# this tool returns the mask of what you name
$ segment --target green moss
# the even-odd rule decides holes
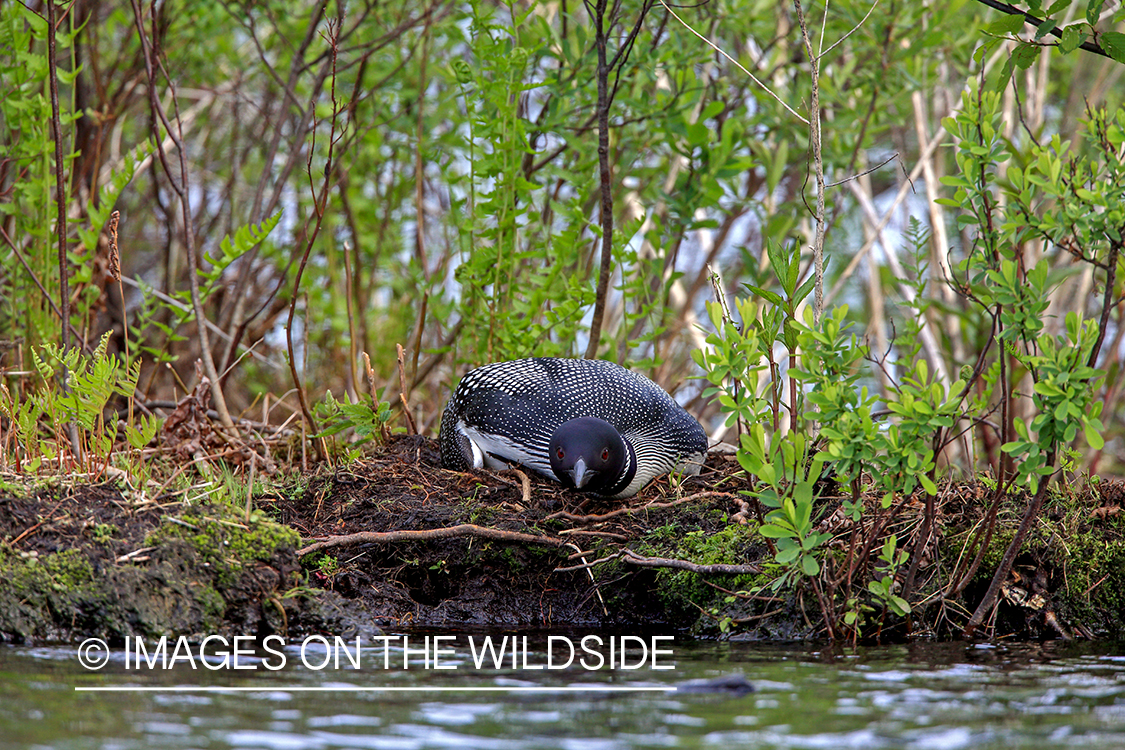
[[[0,577],[4,578],[16,593],[24,598],[35,598],[52,591],[69,592],[89,588],[94,584],[94,571],[88,559],[77,550],[69,550],[40,557],[34,554],[21,554],[0,548]]]
[[[510,572],[517,573],[525,568],[525,564],[512,546],[507,546],[499,553],[499,558]]]
[[[730,525],[713,534],[698,529],[682,533],[674,523],[652,530],[635,549],[639,554],[688,560],[700,565],[728,564],[737,565],[747,564],[747,552],[759,541],[755,533],[744,525]],[[707,608],[723,595],[704,581],[698,574],[683,570],[659,569],[656,573],[657,582],[656,593],[663,604],[669,608],[697,614],[696,606]],[[722,586],[736,590],[747,588],[760,576],[738,575],[717,578]]]
[[[163,524],[146,537],[146,546],[156,546],[171,540],[184,540],[198,553],[202,561],[213,569],[218,584],[224,588],[233,584],[239,572],[253,562],[269,562],[279,549],[299,547],[300,537],[296,530],[265,520],[252,520],[249,524],[243,523],[240,517],[228,512],[224,514],[221,508],[210,508],[187,514],[178,519],[165,518]]]
[[[464,522],[480,525],[487,525],[493,522],[499,515],[498,509],[493,507],[472,502],[473,503],[461,503],[460,516]]]
[[[202,630],[206,632],[219,632],[220,627],[223,622],[227,604],[224,598],[213,586],[205,585],[195,590],[194,595],[202,611],[202,617],[204,622]]]
[[[1047,572],[1052,607],[1065,625],[1083,625],[1097,631],[1118,633],[1125,629],[1125,517],[1095,518],[1093,514],[1101,501],[1089,493],[1065,492],[1052,494],[1046,501],[1038,522],[1032,526],[1016,559],[1015,568],[1025,574],[1032,569]],[[989,583],[1014,535],[1027,500],[1026,495],[1019,495],[1002,508],[998,524],[973,580],[974,586],[983,587]],[[943,555],[953,560],[965,553],[964,546],[978,530],[974,527],[949,537],[943,545]]]
[[[54,624],[56,619],[64,620],[71,626],[82,617],[84,612],[98,610],[98,587],[92,565],[80,551],[71,550],[40,556],[34,553],[16,552],[0,546],[0,633],[24,637],[28,635],[46,638],[57,638],[61,634]]]
[[[1109,524],[1089,527],[1083,531],[1066,535],[1065,540],[1055,535],[1046,546],[1047,559],[1057,561],[1055,567],[1059,584],[1055,592],[1058,608],[1065,621],[1085,624],[1112,633],[1120,633],[1125,626],[1125,541],[1118,530],[1107,528]]]

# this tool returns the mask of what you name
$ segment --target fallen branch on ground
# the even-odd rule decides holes
[[[456,526],[425,530],[402,530],[387,532],[363,532],[322,538],[310,545],[297,551],[297,555],[301,557],[323,549],[366,543],[383,544],[399,542],[461,537],[466,536],[509,542],[539,544],[558,547],[568,545],[567,541],[545,536],[508,531],[478,526],[474,524],[462,524]]]
[[[719,564],[700,565],[684,560],[641,556],[629,550],[625,550],[623,554],[623,560],[631,564],[643,567],[653,567],[679,569],[700,574],[723,574],[727,575],[756,574],[760,572],[759,566],[753,564],[749,565]]]
[[[641,556],[628,549],[623,550],[591,562],[578,565],[555,568],[555,572],[566,572],[591,568],[603,563],[618,559],[630,564],[642,567],[667,568],[684,570],[700,574],[714,574],[729,575],[756,574],[760,572],[760,568],[756,565],[713,564],[703,565],[684,560],[676,559]]]

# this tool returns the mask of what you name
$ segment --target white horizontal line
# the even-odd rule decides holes
[[[161,692],[165,693],[188,692],[222,693],[226,692],[500,692],[552,693],[565,692],[671,692],[677,689],[673,686],[647,687],[619,686],[569,686],[547,687],[543,686],[509,687],[486,686],[468,687],[440,686],[396,686],[374,687],[342,686],[269,686],[257,687],[243,686],[229,687],[207,686],[75,686],[75,692]]]

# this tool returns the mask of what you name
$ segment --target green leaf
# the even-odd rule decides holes
[[[1011,441],[1006,443],[1002,444],[1001,448],[1002,452],[1010,454],[1018,454],[1026,451],[1027,443],[1022,441]]]
[[[796,292],[793,299],[794,303],[799,303],[805,299],[811,292],[815,286],[816,278],[815,274],[808,278],[806,281]],[[825,259],[825,269],[828,265],[827,259]]]
[[[1085,36],[1077,24],[1074,24],[1065,28],[1062,33],[1062,37],[1059,46],[1060,51],[1068,55],[1080,46]]]
[[[817,575],[820,571],[820,566],[816,558],[807,554],[801,557],[801,566],[802,570],[806,575],[811,577]]]
[[[1005,15],[998,19],[986,25],[985,30],[990,33],[1000,35],[1014,34],[1020,31],[1024,27],[1025,20],[1022,14],[1014,14],[1010,15]]]
[[[1089,0],[1087,5],[1086,14],[1086,21],[1092,26],[1096,25],[1100,15],[1101,9],[1104,3],[1104,0]]]
[[[937,495],[937,485],[925,474],[918,474],[918,480],[929,495]]]
[[[1102,436],[1092,424],[1088,423],[1085,426],[1085,438],[1090,447],[1096,450],[1101,450],[1104,446],[1104,440]]]
[[[1015,64],[1021,68],[1026,70],[1035,62],[1039,55],[1040,47],[1029,43],[1024,43],[1019,45],[1013,53],[1012,58]]]
[[[775,560],[780,564],[784,565],[788,565],[794,561],[801,552],[800,547],[787,547],[789,548],[779,549],[775,556]]]
[[[1011,79],[1014,68],[1014,56],[1009,56],[1002,67],[1000,74],[994,81],[990,90],[997,91],[1001,91],[1006,88]],[[959,219],[964,219],[964,224],[972,224],[973,220],[969,217],[963,216]]]
[[[1057,23],[1052,19],[1046,19],[1038,28],[1033,38],[1037,42],[1057,28]]]
[[[746,284],[746,287],[755,294],[765,299],[775,306],[782,307],[784,306],[784,299],[779,295],[774,292]]]
[[[759,531],[763,536],[776,539],[785,538],[790,538],[795,536],[794,531],[772,524],[766,524],[759,527]]]
[[[1116,61],[1121,63],[1125,63],[1125,33],[1117,32],[1105,32],[1099,36],[1101,45],[1110,57]]]
[[[905,616],[911,612],[911,607],[907,601],[897,596],[890,596],[889,603],[893,611],[900,616]]]

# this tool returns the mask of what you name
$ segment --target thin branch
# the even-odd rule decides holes
[[[64,353],[69,350],[70,344],[69,270],[66,247],[67,219],[65,191],[64,164],[58,82],[56,40],[57,9],[54,0],[47,0],[47,31],[50,93],[52,113],[51,126],[54,144],[57,219],[56,230],[58,241],[58,259],[60,279],[60,315],[62,322],[62,348]],[[62,375],[64,393],[67,389],[65,370]]]
[[[568,545],[568,541],[540,535],[513,532],[470,524],[461,524],[456,526],[425,530],[402,530],[386,532],[363,532],[322,538],[312,544],[297,551],[298,558],[321,550],[364,543],[383,544],[401,542],[410,542],[463,537],[471,537],[516,543],[539,544],[555,547],[562,547]]]
[[[67,254],[67,203],[64,173],[65,165],[63,153],[61,120],[58,85],[56,38],[56,11],[55,0],[47,0],[47,30],[50,96],[52,109],[51,128],[54,143],[56,204],[57,211],[56,230],[58,245],[59,290],[60,294],[61,342],[63,354],[68,353],[70,346],[70,309],[69,266]],[[67,425],[72,448],[76,456],[81,456],[81,445],[79,441],[76,423],[72,420]],[[69,395],[69,376],[64,363],[59,374],[62,392]]]
[[[864,171],[835,182],[829,183],[824,186],[826,188],[836,187],[852,180],[855,180],[872,173],[884,166],[893,160],[899,157],[899,154],[896,152],[879,164]]]
[[[994,574],[988,590],[971,617],[963,632],[963,638],[970,638],[994,607],[1002,585],[1007,579],[1019,551],[1033,523],[1036,519],[1045,497],[1050,480],[1057,469],[1053,469],[1055,449],[1053,445],[1048,452],[1046,466],[1052,469],[1051,474],[1042,476],[1035,495],[1025,511],[1015,534],[1008,546]]]
[[[1123,246],[1120,241],[1111,241],[1109,254],[1106,265],[1107,276],[1103,300],[1103,306],[1099,321],[1099,332],[1094,346],[1091,351],[1087,364],[1090,367],[1095,367],[1103,344],[1111,313],[1115,305],[1111,302],[1116,282],[1116,275],[1119,256]]]
[[[178,299],[163,293],[140,280],[122,276],[121,282],[156,298],[168,305],[186,313],[191,311],[191,307]],[[248,347],[244,344],[237,344],[241,349],[245,350],[243,354],[250,354],[257,360],[275,369],[281,369],[285,366],[276,360],[256,352],[251,351],[252,347]],[[209,320],[204,320],[203,324],[216,335],[225,341],[234,342],[233,338],[222,329]]]
[[[597,73],[598,98],[597,103],[600,194],[601,256],[595,304],[585,356],[589,360],[596,357],[599,345],[605,310],[610,276],[612,272],[613,212],[612,182],[609,161],[609,143],[608,124],[609,96],[608,87],[609,65],[607,61],[607,31],[605,27],[605,15],[607,0],[598,0],[594,14],[595,30],[595,43],[598,61]]]
[[[814,52],[800,0],[794,0],[796,12],[807,54],[810,61],[812,84],[810,110],[810,139],[816,177],[817,197],[817,204],[815,217],[817,225],[813,245],[813,261],[815,277],[814,308],[814,319],[819,322],[824,306],[823,275],[823,250],[826,232],[825,215],[825,184],[822,151],[819,94],[819,58]]]
[[[1009,4],[995,0],[976,0],[989,7],[1009,15],[1015,15],[1022,16],[1025,22],[1039,27],[1048,20],[1054,20],[1036,18],[1029,13]],[[1079,45],[1080,49],[1108,58],[1113,59],[1101,46],[1092,41],[1086,41]],[[1048,33],[1060,39],[1064,36],[1060,27],[1056,24]]]
[[[285,330],[290,372],[295,386],[304,419],[313,433],[319,432],[316,420],[312,415],[304,385],[298,373],[292,335],[293,323],[302,277],[316,239],[322,226],[335,167],[334,151],[338,138],[336,128],[341,109],[337,101],[336,90],[336,72],[337,48],[342,19],[333,19],[328,22],[327,29],[322,35],[331,47],[331,67],[330,92],[332,107],[327,153],[324,168],[324,179],[318,197],[312,175],[312,164],[314,153],[313,144],[309,148],[306,166],[313,198],[314,214],[311,232],[306,232],[304,251],[296,273]],[[322,458],[326,455],[324,440],[316,441],[317,450]],[[316,124],[314,120],[312,131],[313,143],[315,143]],[[307,325],[305,331],[307,337],[308,331]]]
[[[873,234],[853,257],[827,296],[825,304],[829,306],[845,285],[855,269],[878,240],[879,235],[887,225],[907,196],[911,187],[910,182],[923,172],[925,162],[949,135],[944,129],[939,129],[922,150],[918,160],[908,176],[908,181],[903,183],[880,221],[875,225]],[[963,104],[959,101],[948,113],[948,117],[954,117]]]
[[[679,559],[641,556],[627,548],[590,562],[583,560],[583,564],[558,567],[554,572],[571,572],[581,570],[589,570],[599,565],[620,559],[624,562],[638,567],[661,568],[683,570],[702,575],[753,575],[761,572],[760,566],[753,564],[746,565],[724,564],[698,564],[685,560]]]
[[[184,229],[185,249],[188,255],[189,269],[188,276],[193,308],[195,313],[204,371],[210,381],[210,391],[222,425],[229,430],[234,430],[234,424],[228,411],[217,370],[210,349],[210,342],[206,326],[202,323],[206,318],[200,295],[198,276],[199,264],[195,242],[193,217],[191,212],[186,157],[183,146],[183,134],[179,127],[174,128],[159,100],[157,92],[157,66],[168,81],[173,103],[177,110],[176,123],[180,123],[175,88],[154,46],[156,42],[156,12],[153,6],[153,34],[151,39],[145,33],[143,11],[138,0],[132,0],[132,6],[143,54],[148,85],[149,101],[154,120],[162,124],[175,145],[179,158],[179,183],[174,176],[160,138],[156,138],[159,160],[173,190],[180,200]]]
[[[753,81],[780,104],[789,112],[804,124],[808,125],[809,121],[793,109],[767,86],[730,55],[691,27],[672,10],[664,0],[659,0],[660,4],[678,21],[686,28],[741,70]]]
[[[24,269],[28,276],[38,289],[43,298],[54,313],[59,316],[60,320],[64,319],[59,307],[10,236],[0,222],[0,237],[2,237]],[[92,350],[87,343],[82,339],[74,325],[68,321],[67,325],[71,333],[82,347],[84,352],[88,355],[92,354]]]
[[[760,566],[753,564],[748,565],[716,564],[702,565],[683,560],[653,557],[644,557],[636,554],[629,550],[624,550],[622,558],[624,562],[641,567],[668,568],[688,571],[699,574],[713,574],[734,575],[757,574],[761,572]]]
[[[875,1],[862,20],[854,27],[829,47],[818,55],[818,61],[822,59],[829,53],[862,27],[874,10],[878,5],[878,0]]]

